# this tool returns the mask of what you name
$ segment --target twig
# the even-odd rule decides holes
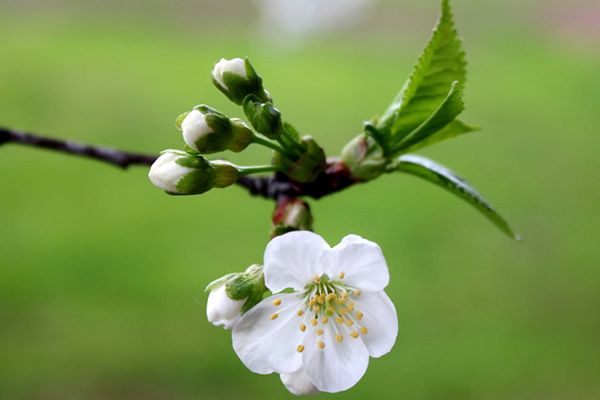
[[[328,160],[327,170],[314,181],[309,183],[300,183],[292,181],[284,174],[278,173],[271,176],[257,177],[243,176],[238,179],[237,184],[253,195],[278,201],[282,196],[291,198],[306,196],[317,199],[344,189],[358,182],[352,180],[346,167],[339,160]],[[79,143],[46,137],[35,134],[0,127],[0,146],[7,143],[13,143],[51,150],[97,160],[125,169],[132,165],[150,166],[158,156],[154,155],[123,151],[111,148]]]

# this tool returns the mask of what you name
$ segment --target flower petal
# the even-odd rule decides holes
[[[298,396],[303,395],[309,395],[318,393],[318,389],[312,384],[309,378],[304,369],[301,368],[297,371],[293,373],[289,374],[281,374],[280,378],[282,382],[291,393]]]
[[[264,256],[264,265],[265,285],[274,293],[290,287],[299,291],[316,276],[324,273],[318,262],[322,252],[330,247],[322,237],[309,231],[294,231],[275,238],[267,245]]]
[[[296,313],[301,307],[302,303],[296,294],[278,294],[265,299],[246,313],[242,317],[233,327],[232,336],[233,347],[238,356],[248,369],[259,374],[268,374],[273,372],[284,373],[291,373],[297,371],[302,365],[301,353],[297,352],[297,347],[302,341],[303,332],[299,329],[300,320]]]
[[[357,311],[362,312],[361,320],[359,322],[360,326],[367,328],[366,334],[361,334],[362,339],[366,346],[371,357],[380,357],[388,353],[394,345],[398,334],[398,323],[396,311],[392,302],[384,291],[376,293],[365,292],[355,299],[355,306]]]
[[[389,284],[389,274],[388,267],[380,247],[375,243],[356,235],[348,235],[336,246],[323,252],[320,260],[327,272],[332,277],[338,277],[341,273],[344,277],[343,282],[346,284],[361,290],[375,292],[383,290]]]
[[[318,336],[313,329],[304,342],[305,347],[303,368],[306,370],[311,382],[315,385],[318,390],[324,392],[334,393],[349,389],[359,381],[365,373],[368,365],[369,357],[368,351],[360,338],[355,339],[350,336],[350,329],[343,325],[335,325],[335,322],[331,321],[324,328],[323,336]],[[344,339],[340,342],[336,341],[336,334],[341,334]],[[322,341],[322,348],[318,347]]]

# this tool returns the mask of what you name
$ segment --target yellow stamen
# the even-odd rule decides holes
[[[321,280],[320,276],[316,276],[313,278],[313,282],[317,284],[318,284],[322,281]]]
[[[364,314],[362,312],[358,311],[355,313],[356,319],[360,321],[363,318]]]
[[[351,337],[355,339],[359,337],[359,333],[357,331],[353,331],[350,333]]]
[[[367,327],[364,326],[360,328],[360,330],[363,335],[367,334],[368,330]]]
[[[323,324],[327,324],[329,319],[327,317],[323,317],[322,320],[321,320]]]
[[[349,302],[347,306],[348,311],[350,312],[354,310],[354,303],[350,302]]]
[[[335,320],[338,324],[342,324],[344,321],[345,320],[341,317],[336,317]]]
[[[298,345],[297,348],[297,352],[302,353],[304,350],[304,346],[302,345]]]
[[[361,291],[357,289],[357,291],[356,289],[353,293],[353,295],[358,297],[359,296],[360,296],[362,292]]]
[[[321,341],[318,341],[317,344],[320,349],[324,349],[325,347],[325,343]]]
[[[316,326],[318,323],[317,319],[313,319],[310,321],[313,326]]]
[[[303,332],[307,331],[306,330],[306,325],[304,324],[300,324],[300,325],[299,329]]]
[[[281,299],[276,299],[274,300],[273,300],[272,304],[275,306],[279,306],[281,303]]]
[[[304,313],[303,310],[298,310],[297,312],[297,316],[301,317],[301,315],[302,317]]]
[[[274,320],[278,318],[278,313],[275,313],[271,315],[271,319]]]
[[[340,343],[341,342],[343,341],[343,336],[341,334],[337,334],[335,338],[336,342]]]
[[[317,300],[319,304],[324,304],[325,300],[325,296],[326,295],[322,294],[318,296],[318,300]]]
[[[345,275],[345,272],[340,272],[339,277],[340,279],[344,279]]]
[[[322,329],[318,329],[316,332],[317,337],[318,336],[322,336],[324,332]]]
[[[325,300],[329,302],[337,299],[337,298],[336,294],[332,293],[330,293],[326,296]]]
[[[319,306],[315,304],[315,305],[312,306],[312,310],[316,312],[317,311],[319,311]]]
[[[346,320],[345,323],[347,326],[352,326],[354,323],[354,321],[352,320]]]

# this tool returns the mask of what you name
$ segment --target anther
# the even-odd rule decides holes
[[[359,296],[360,296],[362,292],[361,291],[357,289],[358,290],[354,290],[353,295],[358,297]]]
[[[274,320],[278,318],[278,313],[275,313],[271,315],[271,319]]]
[[[303,310],[298,310],[296,314],[300,317],[303,316],[304,313]]]
[[[349,319],[345,321],[345,324],[348,326],[352,326],[354,323],[354,321]]]
[[[300,324],[300,328],[299,326],[300,331],[305,332],[306,330],[306,325],[304,324]]]
[[[298,351],[296,352],[302,353],[304,350],[304,345],[298,345],[296,350]]]
[[[351,337],[355,339],[359,337],[359,333],[356,331],[352,331],[350,334]]]
[[[338,324],[342,324],[344,321],[345,320],[341,317],[336,317],[335,320]]]
[[[322,336],[324,332],[322,329],[318,329],[316,332],[317,337],[318,336]]]
[[[318,320],[316,319],[311,319],[311,325],[316,326],[318,324]]]
[[[360,328],[360,330],[363,335],[367,334],[368,330],[367,327],[364,326]]]
[[[319,341],[318,340],[317,345],[320,349],[324,349],[325,347],[325,343],[321,341]]]
[[[364,314],[362,312],[358,311],[355,313],[356,319],[360,321],[363,318]]]
[[[272,304],[275,306],[279,306],[281,303],[281,299],[276,299],[274,300],[273,300]]]
[[[327,324],[329,319],[327,317],[323,317],[322,320],[321,320],[323,324]]]
[[[336,342],[340,343],[341,342],[343,341],[343,336],[341,334],[337,334],[335,338]]]
[[[344,279],[345,275],[345,272],[340,272],[339,277],[340,279]]]

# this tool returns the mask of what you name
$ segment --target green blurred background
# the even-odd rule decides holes
[[[393,275],[388,291],[397,308],[401,329],[393,353],[372,362],[366,375],[355,388],[335,397],[349,399],[600,399],[600,283],[597,209],[600,199],[598,150],[600,121],[600,6],[595,1],[452,1],[469,60],[465,121],[482,126],[484,130],[421,152],[458,171],[484,193],[526,239],[521,245],[508,239],[465,203],[433,186],[409,176],[389,176],[312,203],[318,232],[333,244],[348,233],[356,233],[382,244]],[[96,162],[14,145],[0,147],[0,399],[255,399],[291,397],[275,376],[257,376],[245,369],[231,348],[229,333],[210,325],[205,318],[205,285],[211,280],[259,261],[268,238],[272,205],[237,188],[216,190],[199,197],[168,197],[148,183],[145,167],[123,171]],[[362,120],[382,112],[400,87],[427,40],[439,12],[438,1],[379,1],[360,10],[340,28],[289,37],[271,27],[254,2],[228,1],[0,1],[0,124],[53,136],[147,152],[183,145],[173,125],[176,115],[199,103],[208,103],[235,117],[242,114],[211,86],[209,71],[219,57],[250,56],[287,120],[316,137],[332,156],[360,130]],[[257,147],[230,159],[251,164],[268,161],[269,153]]]

